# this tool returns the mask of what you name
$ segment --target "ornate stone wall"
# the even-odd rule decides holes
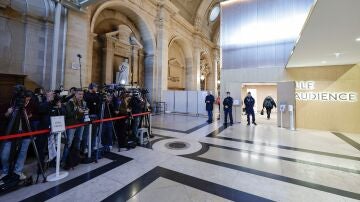
[[[81,29],[68,32],[67,63],[66,71],[70,78],[66,80],[66,86],[71,86],[76,85],[78,79],[72,79],[78,77],[79,72],[75,70],[71,71],[71,63],[75,55],[74,50],[85,54],[83,64],[86,68],[84,76],[87,83],[94,79],[102,77],[103,71],[98,69],[104,68],[104,65],[97,61],[102,60],[99,54],[101,43],[99,33],[104,34],[112,31],[116,31],[116,27],[121,24],[127,25],[134,32],[136,37],[143,46],[143,50],[138,52],[138,83],[143,85],[151,91],[151,96],[153,100],[161,100],[163,90],[167,90],[169,74],[170,46],[172,41],[176,41],[179,47],[183,52],[184,58],[180,66],[184,65],[184,81],[182,85],[185,90],[200,90],[200,55],[202,50],[208,50],[208,64],[210,73],[208,89],[216,91],[216,67],[212,52],[217,49],[217,45],[213,42],[209,33],[203,33],[202,24],[195,19],[193,24],[181,16],[177,7],[168,0],[148,0],[146,1],[134,0],[125,1],[121,0],[109,0],[93,4],[87,8],[85,12],[80,14],[69,12],[69,29],[76,25],[75,21],[79,21]],[[107,26],[114,27],[112,30],[96,30],[101,23],[107,23]]]
[[[50,88],[51,73],[54,26],[54,13],[55,5],[53,1],[49,0],[34,0],[30,1],[16,0],[0,0],[0,73],[22,74],[27,75],[26,85],[30,88],[38,86],[43,86],[46,88]],[[59,84],[62,83],[62,63],[62,58],[58,63],[57,73],[59,76],[55,78]],[[62,18],[66,15],[65,10],[62,10]],[[61,26],[64,31],[64,20]],[[59,39],[63,41],[63,34]],[[58,49],[63,50],[62,46]]]

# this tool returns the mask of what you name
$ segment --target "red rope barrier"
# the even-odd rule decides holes
[[[40,130],[36,131],[23,133],[17,134],[13,134],[0,136],[0,141],[14,139],[18,138],[31,137],[37,135],[42,135],[50,133],[50,129],[43,129],[45,130]],[[81,127],[90,124],[92,124],[104,122],[119,120],[129,118],[129,116],[121,116],[119,117],[109,118],[105,119],[97,120],[86,123],[77,124],[68,126],[66,126],[66,129],[71,129]],[[136,117],[151,114],[151,112],[146,112],[144,113],[134,114],[133,117]]]

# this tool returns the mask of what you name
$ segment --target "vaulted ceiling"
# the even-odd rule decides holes
[[[179,10],[179,14],[185,19],[192,24],[193,24],[199,7],[203,0],[170,0]]]

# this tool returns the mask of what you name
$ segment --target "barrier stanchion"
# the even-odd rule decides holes
[[[91,144],[92,142],[92,124],[89,125],[89,130],[88,145],[88,158],[91,159],[91,154],[92,148],[91,150],[92,146]]]
[[[58,132],[57,135],[57,147],[56,164],[56,171],[55,173],[50,175],[47,177],[47,181],[56,181],[64,178],[68,176],[68,172],[65,171],[61,171],[60,173],[60,156],[61,140],[61,136],[62,132]]]
[[[46,135],[50,132],[54,133],[58,133],[59,131],[54,132],[53,129],[53,127],[51,127],[51,130],[49,129],[40,130],[36,131],[21,133],[17,134],[1,135],[0,136],[0,141],[6,141],[20,138],[31,137],[41,135]],[[95,124],[103,122],[114,121],[128,118],[128,116],[121,116],[119,117],[118,117],[103,119],[90,122],[88,123],[91,124]],[[85,123],[80,123],[82,124],[78,124],[67,126],[66,126],[64,130],[67,129],[72,129],[88,125]],[[133,115],[134,117],[147,115],[151,113],[149,112],[145,112],[147,113],[142,113]],[[60,131],[63,132],[65,131]]]
[[[61,136],[62,132],[65,132],[65,123],[64,116],[53,116],[55,117],[51,117],[51,132],[53,133],[57,133],[57,145],[56,164],[56,171],[55,173],[50,175],[47,177],[47,181],[56,181],[65,178],[67,175],[68,177],[68,172],[63,172],[65,171],[60,172],[60,160]]]

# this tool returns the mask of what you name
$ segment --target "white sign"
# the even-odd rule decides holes
[[[315,81],[297,81],[296,84],[296,89],[297,91],[295,95],[296,96],[296,100],[305,101],[320,101],[339,102],[357,102],[358,100],[358,94],[355,92],[328,92],[324,91],[320,92],[315,92]]]
[[[64,116],[53,116],[55,117],[51,117],[51,131],[52,133],[63,132],[65,131],[65,123]]]
[[[315,88],[315,82],[313,81],[296,81],[296,89],[299,90],[314,90]]]
[[[289,112],[293,111],[294,108],[293,105],[288,105],[288,110]]]
[[[286,105],[280,105],[280,109],[279,107],[280,112],[285,112]]]
[[[234,106],[239,106],[240,104],[240,100],[234,100],[233,103]]]

